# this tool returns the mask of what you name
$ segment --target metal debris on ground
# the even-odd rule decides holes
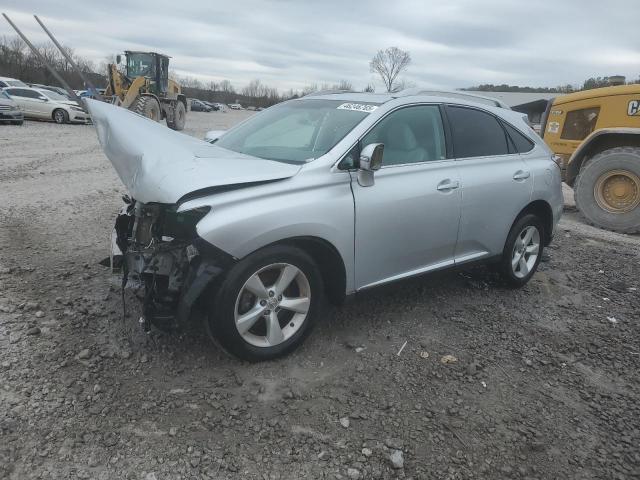
[[[457,363],[458,361],[457,357],[456,357],[452,355],[444,355],[441,359],[441,363],[446,364],[450,364]]]

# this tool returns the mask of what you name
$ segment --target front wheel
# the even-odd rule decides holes
[[[526,214],[517,220],[510,231],[505,244],[500,264],[500,272],[504,280],[511,286],[518,288],[524,286],[531,278],[537,270],[543,252],[543,229],[541,221],[536,215]]]
[[[60,124],[64,124],[69,122],[69,118],[68,114],[65,110],[61,109],[57,109],[53,112],[52,116],[55,123]]]
[[[186,110],[185,106],[182,101],[178,100],[173,107],[172,121],[169,115],[167,117],[167,124],[171,129],[179,131],[183,130],[186,122]]]
[[[242,359],[250,361],[261,361],[273,359],[289,353],[300,345],[309,333],[317,320],[324,297],[322,280],[316,264],[305,252],[295,247],[283,246],[267,247],[247,257],[234,265],[218,289],[215,299],[209,310],[209,332],[227,351]]]

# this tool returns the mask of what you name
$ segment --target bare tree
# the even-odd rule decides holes
[[[352,83],[347,80],[343,79],[339,81],[339,83],[333,85],[332,88],[333,89],[339,90],[350,91],[353,89]]]
[[[222,92],[229,93],[234,93],[235,91],[234,87],[228,79],[225,79],[220,82],[219,87]]]
[[[371,84],[367,84],[367,85],[363,90],[363,92],[368,93],[374,93],[375,91],[375,87]]]
[[[409,52],[400,49],[396,47],[390,47],[384,50],[379,50],[370,62],[370,71],[379,74],[385,86],[387,92],[392,92],[394,88],[394,84],[399,74],[407,68],[411,62],[411,58]]]

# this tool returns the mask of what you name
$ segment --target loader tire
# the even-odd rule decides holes
[[[186,109],[184,104],[182,101],[178,100],[175,104],[173,115],[173,119],[171,121],[169,116],[167,116],[167,126],[172,129],[179,131],[183,130],[185,125],[186,119]]]
[[[610,148],[597,154],[583,165],[576,179],[574,186],[574,196],[577,208],[590,224],[605,229],[622,233],[635,233],[640,232],[640,147],[625,147]]]
[[[132,111],[157,122],[160,122],[161,118],[161,113],[160,106],[158,102],[154,97],[146,95],[139,95],[136,99],[131,106],[130,109]]]

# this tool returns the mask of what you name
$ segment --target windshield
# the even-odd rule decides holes
[[[10,99],[9,95],[5,92],[1,90],[0,91],[0,98]]]
[[[6,80],[5,82],[7,85],[19,87],[27,87],[27,83],[26,85],[24,82],[17,80]]]
[[[130,53],[127,57],[127,74],[129,77],[152,76],[153,72],[153,56],[145,53]]]
[[[271,107],[230,131],[217,141],[216,145],[234,151],[265,159],[297,164],[322,156],[332,148],[369,114],[376,106],[372,104],[359,103],[357,104],[334,100],[295,100]]]
[[[68,98],[56,92],[42,89],[38,91],[43,94],[49,98],[50,99],[56,101],[65,101],[69,100]]]

